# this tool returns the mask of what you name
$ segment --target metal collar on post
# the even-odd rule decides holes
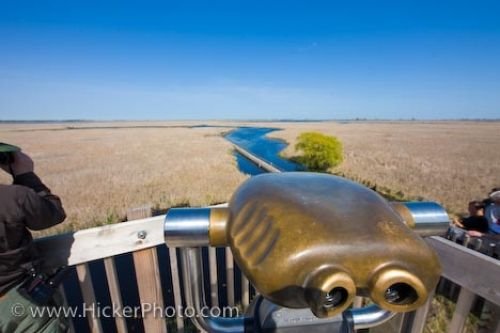
[[[209,246],[209,234],[210,208],[177,208],[175,209],[170,209],[165,217],[164,230],[164,234],[166,245],[169,247],[188,247]]]

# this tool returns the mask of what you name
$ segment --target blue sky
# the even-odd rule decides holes
[[[101,120],[124,119],[284,119],[399,118],[435,119],[452,118],[500,118],[500,2],[496,1],[234,1],[161,1],[157,2],[97,1],[0,1],[0,119],[94,119]]]

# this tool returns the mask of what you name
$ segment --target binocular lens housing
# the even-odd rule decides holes
[[[440,275],[440,266],[437,256],[421,237],[409,228],[410,215],[403,218],[396,208],[375,192],[361,185],[340,177],[330,175],[300,172],[296,173],[266,174],[251,178],[236,191],[229,203],[229,212],[225,235],[240,268],[262,295],[278,305],[290,308],[309,308],[318,318],[331,317],[347,309],[356,295],[369,297],[383,309],[396,312],[413,311],[426,302],[430,290],[436,286]],[[425,226],[425,233],[434,230],[440,223]]]

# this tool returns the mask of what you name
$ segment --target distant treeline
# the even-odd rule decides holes
[[[0,123],[15,124],[22,123],[20,124],[27,123],[31,124],[36,123],[44,124],[61,123],[81,123],[94,122],[98,122],[93,120],[75,119],[69,119],[67,120],[0,120]]]
[[[77,119],[55,120],[0,120],[0,123],[13,124],[31,124],[35,123],[42,124],[73,123],[114,122],[148,122],[171,121],[217,121],[240,122],[260,122],[264,123],[273,122],[294,123],[321,122],[403,122],[454,122],[458,121],[463,122],[499,122],[500,118],[494,118],[490,119],[484,118],[468,118],[446,119],[419,119],[415,118],[403,119],[391,119],[369,118],[348,118],[344,119],[200,119],[182,120],[172,119],[140,120],[122,120],[118,119],[112,120],[99,120]]]

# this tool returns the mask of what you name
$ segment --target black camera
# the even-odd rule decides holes
[[[6,165],[10,164],[14,162],[14,154],[11,152],[0,152],[0,164],[2,164]]]
[[[13,163],[14,161],[14,156],[15,152],[18,152],[22,150],[18,147],[10,144],[0,142],[0,164],[3,165],[9,165]]]

